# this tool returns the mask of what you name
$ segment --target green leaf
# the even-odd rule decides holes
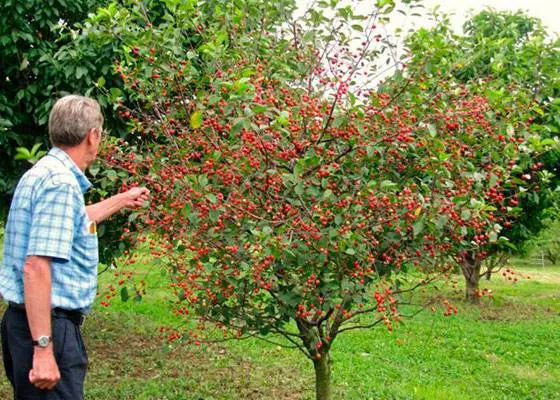
[[[516,245],[510,242],[509,239],[503,236],[500,236],[497,241],[498,244],[503,245],[515,251],[517,251],[519,250]]]
[[[304,186],[303,181],[299,181],[295,188],[295,193],[300,196],[303,195],[304,191]]]
[[[258,105],[252,108],[252,112],[256,114],[261,113],[262,113],[268,110],[268,107],[267,107],[263,105]]]
[[[37,152],[42,145],[41,143],[36,143],[32,148],[30,152],[32,155],[36,155],[37,153]]]
[[[78,66],[76,69],[76,79],[80,79],[81,78],[85,75],[87,74],[87,68],[86,68],[82,66]]]
[[[97,163],[95,163],[90,166],[88,170],[91,175],[91,176],[96,177],[100,170],[100,165]]]
[[[231,133],[236,133],[242,130],[243,129],[248,129],[250,126],[250,121],[248,118],[244,117],[240,117],[233,120],[232,125]]]
[[[121,96],[122,96],[122,91],[118,88],[114,87],[110,89],[110,93],[113,98],[117,98]]]
[[[32,158],[32,156],[28,149],[24,147],[17,147],[16,150],[16,154],[14,158],[14,159],[19,160],[27,160]]]
[[[436,223],[436,227],[440,230],[442,230],[447,224],[449,220],[449,217],[445,215],[440,215]]]
[[[190,204],[185,204],[185,205],[181,211],[181,216],[184,218],[188,218],[190,214],[191,207]]]
[[[128,216],[128,220],[129,222],[133,222],[138,218],[140,214],[138,212],[134,212],[132,213]]]
[[[490,176],[490,180],[489,184],[491,188],[492,187],[499,181],[499,179],[495,174],[491,174]]]
[[[202,111],[198,110],[191,114],[189,122],[192,129],[198,129],[201,127],[203,118]]]
[[[126,287],[123,287],[120,292],[121,299],[124,303],[125,302],[129,299],[129,295],[128,291]]]
[[[303,160],[298,160],[294,166],[293,173],[295,177],[299,177],[303,172],[304,168],[304,164]]]
[[[421,221],[417,221],[413,226],[413,233],[414,237],[418,236],[424,229],[424,223]]]
[[[117,172],[114,170],[106,170],[105,172],[105,176],[112,182],[114,182],[118,179]]]
[[[208,214],[209,217],[211,221],[215,223],[216,222],[218,221],[220,214],[221,213],[217,210],[210,210]]]
[[[538,106],[534,106],[533,109],[535,112],[541,116],[544,116],[545,114],[543,110],[539,107]]]
[[[432,124],[428,124],[427,126],[430,136],[435,137],[436,137],[437,133],[436,127]]]
[[[208,185],[208,177],[205,175],[201,175],[198,177],[198,181],[201,187],[204,187]]]
[[[282,111],[278,117],[277,120],[278,124],[282,125],[280,126],[285,126],[289,125],[289,118],[288,120],[289,115],[287,111]]]
[[[554,139],[548,138],[544,139],[540,142],[541,147],[542,146],[546,146],[553,145],[557,143]]]
[[[380,187],[382,189],[393,189],[397,187],[398,185],[395,183],[389,180],[385,180],[381,182]]]
[[[25,69],[29,66],[29,62],[27,58],[25,56],[20,65],[20,71],[24,70]]]
[[[388,5],[394,7],[395,5],[395,4],[394,0],[377,0],[376,3],[376,7],[378,8],[382,8]]]
[[[220,97],[221,96],[213,94],[215,95],[211,95],[208,99],[208,105],[213,105],[218,103],[220,99]]]

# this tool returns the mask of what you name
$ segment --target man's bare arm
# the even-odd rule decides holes
[[[51,315],[51,292],[52,288],[51,267],[50,258],[39,256],[29,256],[26,260],[23,271],[24,295],[27,318],[31,334],[33,340],[37,340],[41,336],[52,336]],[[33,356],[33,367],[29,374],[30,382],[40,389],[52,389],[60,379],[60,373],[54,357],[53,344],[52,342],[45,348],[41,348],[35,345]]]
[[[86,207],[86,210],[89,220],[99,223],[125,208],[137,208],[143,205],[144,202],[148,199],[149,193],[148,189],[144,188],[132,188],[126,192],[120,193],[100,202]]]

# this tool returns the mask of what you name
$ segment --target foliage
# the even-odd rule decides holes
[[[112,1],[106,7],[100,8],[83,22],[67,29],[65,35],[72,38],[71,42],[46,60],[51,67],[52,74],[58,79],[71,80],[74,72],[80,76],[80,85],[73,84],[74,90],[96,97],[105,110],[106,123],[109,135],[115,138],[126,137],[128,114],[123,108],[136,106],[137,98],[123,92],[123,76],[117,64],[131,62],[138,57],[145,57],[147,61],[140,80],[150,79],[160,64],[154,46],[164,49],[165,59],[177,59],[186,52],[190,70],[196,79],[204,78],[197,70],[210,69],[213,61],[235,55],[235,49],[229,47],[237,44],[227,38],[238,31],[251,31],[259,28],[258,34],[262,36],[275,24],[282,21],[294,6],[292,0],[274,4],[260,1],[246,2],[232,2],[226,6],[221,1],[195,2],[180,2],[172,0],[152,0],[140,2],[134,0]],[[108,265],[115,263],[118,256],[128,252],[130,244],[121,240],[122,228],[132,216],[118,215],[103,224],[99,232],[101,252],[100,261]],[[101,162],[89,169],[95,186],[89,195],[89,201],[98,201],[119,190],[123,173],[108,168]],[[230,19],[229,25],[237,24],[232,32],[223,31],[223,22]],[[276,56],[277,68],[285,69],[290,65],[281,63]],[[253,45],[253,54],[263,53],[260,48]],[[263,37],[259,43],[267,45],[267,38]],[[194,84],[187,84],[185,90],[192,90]],[[197,81],[196,85],[204,85],[204,81]],[[120,113],[114,112],[120,104]],[[134,143],[134,138],[128,137],[129,142]],[[252,46],[251,42],[242,45]]]
[[[1,213],[5,213],[9,204],[10,195],[19,177],[28,165],[18,160],[34,161],[42,154],[47,143],[46,125],[50,109],[58,97],[67,93],[78,93],[96,98],[105,110],[105,125],[109,135],[122,136],[125,126],[120,116],[114,113],[115,106],[128,100],[122,94],[122,81],[114,67],[115,61],[134,57],[139,44],[151,43],[153,35],[160,37],[168,52],[175,53],[191,47],[190,58],[196,65],[202,62],[196,50],[199,45],[198,29],[204,25],[217,25],[215,20],[227,15],[219,11],[221,2],[205,2],[196,17],[184,20],[185,12],[193,9],[197,3],[158,0],[142,1],[129,0],[112,2],[101,0],[94,2],[52,0],[47,3],[34,1],[22,2],[6,1],[0,7],[0,14],[4,19],[1,46],[3,56],[1,68],[2,93],[0,97],[0,140],[6,161],[0,171]],[[101,262],[112,264],[115,257],[128,248],[119,240],[126,217],[118,215],[100,228]],[[119,189],[114,171],[104,171],[102,164],[93,166],[94,189],[89,195],[88,201],[99,201]],[[292,3],[288,1],[273,7],[266,4],[244,2],[242,6],[248,8],[254,17],[246,22],[245,29],[251,29],[264,11],[271,21],[282,19],[283,8],[293,7]],[[85,18],[88,12],[104,5],[96,11]],[[148,28],[147,9],[151,15]],[[13,30],[12,26],[19,26],[22,30]],[[15,104],[9,99],[17,99]]]

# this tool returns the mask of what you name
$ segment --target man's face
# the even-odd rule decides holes
[[[98,154],[100,144],[102,139],[102,134],[103,130],[100,126],[100,128],[96,128],[92,129],[89,133],[89,144],[88,149],[89,147],[88,158],[88,165],[94,161]]]

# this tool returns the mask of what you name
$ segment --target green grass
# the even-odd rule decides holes
[[[495,294],[493,299],[485,299],[478,308],[462,302],[462,293],[448,292],[448,299],[460,308],[458,315],[446,318],[439,312],[425,311],[391,333],[381,327],[366,331],[353,331],[339,336],[332,350],[334,399],[560,399],[560,267],[536,268],[528,267],[521,270],[532,277],[512,284],[497,276],[481,285],[491,288]],[[86,384],[86,399],[313,399],[313,372],[311,364],[299,353],[255,340],[232,342],[200,348],[183,345],[170,345],[159,340],[158,329],[161,325],[177,323],[177,318],[168,312],[168,300],[161,287],[165,286],[165,280],[155,269],[146,276],[150,286],[147,296],[140,303],[115,301],[108,310],[97,306],[85,326],[84,333],[89,348],[90,368]],[[9,398],[9,387],[3,377],[0,381],[0,398]],[[105,273],[101,279],[101,289],[113,278]]]

